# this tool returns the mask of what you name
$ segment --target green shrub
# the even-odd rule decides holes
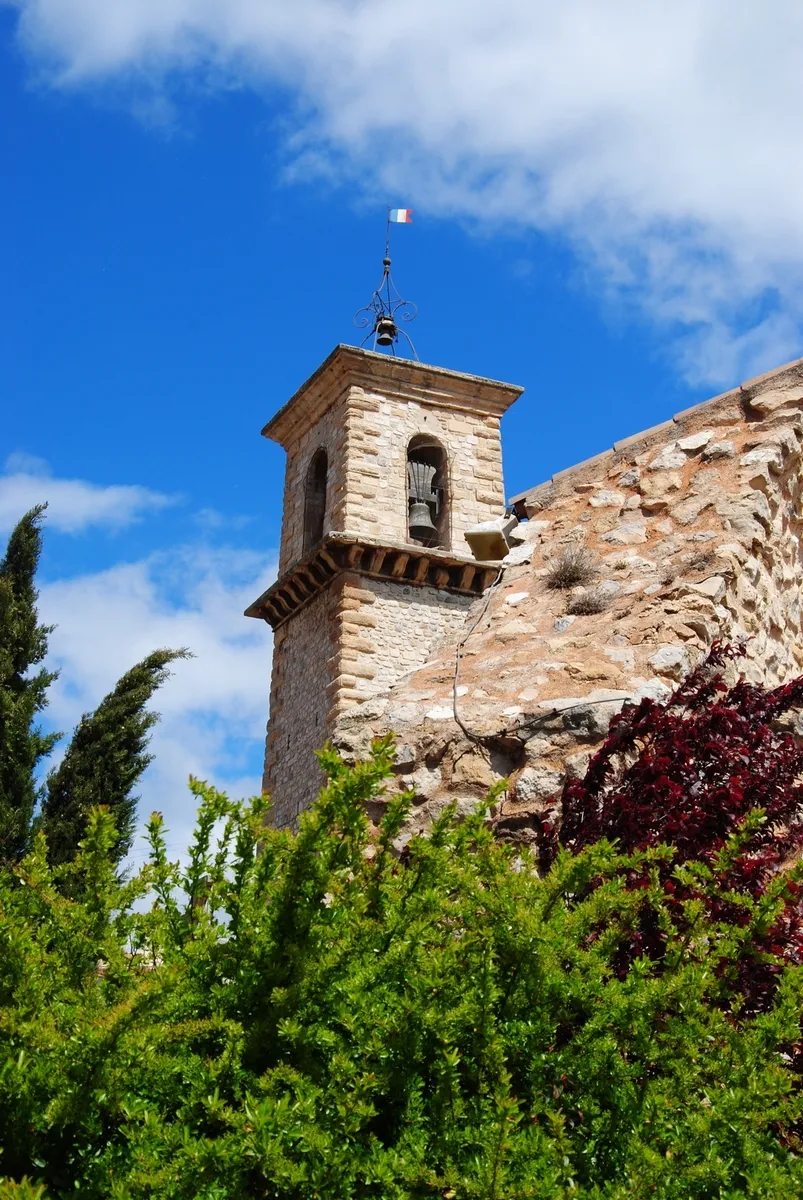
[[[407,799],[390,800],[378,839],[372,839],[363,806],[391,771],[391,743],[385,739],[367,762],[348,769],[331,751],[321,754],[330,782],[295,834],[264,828],[264,801],[237,805],[204,784],[191,784],[201,810],[186,870],[168,863],[161,818],[151,820],[152,862],[134,881],[118,882],[111,853],[116,835],[109,813],[96,811],[76,863],[52,870],[41,834],[26,860],[0,877],[0,1176],[44,1184],[49,1197],[336,1200],[444,1197],[450,1200],[704,1200],[803,1195],[799,1132],[803,1106],[793,1057],[800,1039],[801,971],[787,964],[768,1011],[746,1015],[727,967],[735,943],[767,924],[768,912],[746,893],[728,891],[729,920],[719,923],[693,893],[682,909],[668,906],[663,881],[674,851],[661,845],[623,855],[603,841],[573,856],[563,849],[542,878],[528,854],[495,843],[481,813],[460,822],[451,810],[399,857],[393,851]],[[723,873],[751,832],[749,819],[720,859],[698,871],[688,860],[677,869],[699,889],[721,890]],[[660,959],[620,957],[646,913],[665,931]],[[35,1197],[36,1188],[5,1184],[8,1197]],[[75,872],[82,886],[65,889],[58,872]]]

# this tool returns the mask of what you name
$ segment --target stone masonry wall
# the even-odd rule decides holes
[[[276,632],[274,642],[274,663],[271,684],[271,713],[268,729],[263,787],[272,797],[274,804],[270,817],[272,823],[281,826],[292,824],[320,787],[323,777],[313,753],[328,739],[329,698],[327,691],[330,677],[333,648],[332,597],[323,592]]]
[[[359,678],[361,699],[385,690],[409,670],[422,666],[445,637],[460,631],[464,627],[466,614],[473,602],[472,598],[441,591],[388,581],[364,579],[360,581],[360,613],[374,623],[369,627],[361,626],[361,632],[351,646],[357,655],[356,667],[362,671]]]
[[[312,459],[319,448],[325,448],[328,458],[328,474],[324,530],[343,530],[343,501],[345,482],[345,398],[341,395],[315,426],[293,441],[287,448],[282,528],[279,568],[280,575],[303,557],[304,516],[307,473]]]
[[[293,616],[276,634],[264,787],[275,802],[270,820],[279,825],[293,824],[322,782],[313,753],[331,736],[337,718],[351,707],[390,687],[405,671],[424,665],[446,637],[461,630],[473,599],[401,583],[373,580],[343,571],[326,591]]]
[[[803,581],[801,447],[803,440],[803,360],[741,386],[560,475],[519,498],[531,519],[518,527],[519,543],[506,558],[504,578],[471,614],[482,616],[461,657],[458,692],[459,714],[471,737],[454,720],[452,693],[456,638],[448,638],[422,668],[339,714],[334,740],[347,755],[363,755],[372,736],[394,728],[400,743],[397,786],[413,788],[417,802],[403,839],[424,828],[449,801],[469,808],[501,777],[510,781],[496,816],[522,839],[569,774],[580,774],[621,705],[645,697],[664,698],[716,638],[746,641],[747,656],[741,669],[751,679],[775,685],[803,671],[801,592]],[[586,548],[599,572],[597,580],[566,593],[547,586],[551,563],[569,548]],[[591,590],[603,609],[589,615],[569,614],[567,608]]]
[[[465,529],[499,515],[504,507],[499,417],[440,408],[409,400],[403,400],[353,387],[347,399],[345,433],[346,468],[343,530],[398,543],[407,541],[408,486],[407,475],[407,450],[410,440],[418,434],[436,438],[446,450],[449,466],[450,548],[457,553],[471,553],[464,537]]]
[[[499,418],[492,416],[437,409],[421,403],[376,394],[354,386],[338,397],[314,427],[288,444],[279,575],[303,557],[304,512],[307,471],[314,454],[321,446],[327,450],[329,471],[324,531],[347,532],[400,543],[408,541],[407,448],[412,437],[421,434],[437,438],[445,448],[449,464],[450,546],[458,553],[471,553],[463,535],[470,526],[499,515],[504,506]]]

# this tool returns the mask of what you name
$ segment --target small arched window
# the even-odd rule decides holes
[[[306,555],[323,537],[326,505],[328,462],[326,450],[322,448],[315,452],[308,467],[305,492],[304,525],[304,540],[303,551]]]
[[[449,549],[449,519],[448,466],[446,452],[436,440],[426,435],[420,435],[413,438],[408,445],[407,462],[408,492],[408,538],[413,542],[434,548]]]

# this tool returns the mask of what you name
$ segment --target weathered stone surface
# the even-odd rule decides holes
[[[502,561],[505,567],[519,565],[531,561],[533,553],[533,546],[531,542],[526,542],[519,545],[515,545],[505,557]]]
[[[475,748],[462,753],[451,766],[450,785],[459,789],[472,788],[485,794],[500,776],[493,770],[489,761],[482,753],[480,748]]]
[[[662,450],[658,456],[649,463],[649,469],[653,471],[682,468],[686,463],[687,459],[683,451],[677,448],[677,443],[673,442]]]
[[[589,500],[590,506],[596,508],[623,508],[627,498],[625,494],[619,491],[607,490],[601,490],[592,495]]]
[[[693,496],[670,509],[671,518],[682,525],[688,525],[694,523],[702,511],[713,504],[713,496]]]
[[[416,750],[414,746],[402,743],[396,746],[394,768],[397,773],[404,774],[411,772],[414,768],[416,763]]]
[[[717,497],[712,493],[717,493],[720,487],[722,475],[720,469],[708,467],[710,468],[701,468],[692,475],[689,485],[692,493],[711,493],[713,498]]]
[[[773,413],[782,408],[800,405],[803,400],[803,388],[799,387],[768,389],[751,398],[749,402],[751,409],[764,415]]]
[[[725,594],[725,581],[719,576],[712,576],[699,583],[687,584],[689,590],[711,599],[717,601],[723,598]]]
[[[564,774],[546,767],[537,768],[527,767],[515,778],[513,789],[513,797],[516,802],[538,805],[550,800],[557,794],[563,785]]]
[[[584,750],[568,756],[565,761],[566,775],[568,779],[583,779],[587,771],[589,763],[593,753],[591,750]]]
[[[735,447],[733,442],[728,440],[721,440],[723,441],[711,442],[705,447],[702,455],[703,459],[708,461],[723,458],[733,458],[735,454]]]
[[[744,455],[739,460],[742,467],[754,466],[765,463],[779,470],[781,469],[783,460],[780,448],[777,445],[771,444],[770,445],[760,446]]]
[[[638,484],[638,490],[646,498],[664,497],[668,492],[681,489],[683,485],[683,473],[677,470],[664,470],[657,474],[645,476]]]
[[[664,645],[647,660],[658,675],[668,675],[676,679],[680,679],[688,672],[690,664],[688,651],[684,645]]]
[[[646,542],[646,527],[644,521],[631,520],[622,522],[612,530],[602,535],[602,541],[615,545],[634,545]]]
[[[709,430],[689,435],[678,440],[677,445],[681,450],[688,452],[692,452],[703,449],[711,440],[714,436],[713,431]]]

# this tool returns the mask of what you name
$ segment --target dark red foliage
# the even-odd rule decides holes
[[[724,879],[721,891],[731,888],[758,900],[777,873],[803,854],[803,749],[791,732],[778,726],[779,717],[803,705],[803,677],[771,691],[741,681],[729,688],[723,678],[723,667],[744,652],[716,642],[705,660],[664,704],[646,700],[615,717],[603,746],[594,756],[583,781],[567,781],[562,798],[562,820],[558,834],[543,829],[542,854],[549,861],[560,844],[575,852],[603,838],[616,842],[626,852],[666,843],[676,847],[675,864],[693,860],[709,864],[752,810],[762,809],[766,817]],[[799,885],[790,880],[786,888],[783,912],[766,937],[745,960],[733,965],[742,977],[743,990],[752,1008],[762,1007],[774,989],[774,981],[784,962],[803,962],[803,928]],[[643,953],[660,956],[660,934],[647,924],[634,934],[626,959]],[[708,897],[709,914],[717,920],[744,922],[745,907]],[[690,894],[671,877],[672,867],[667,868],[664,884],[668,898],[679,907]]]

